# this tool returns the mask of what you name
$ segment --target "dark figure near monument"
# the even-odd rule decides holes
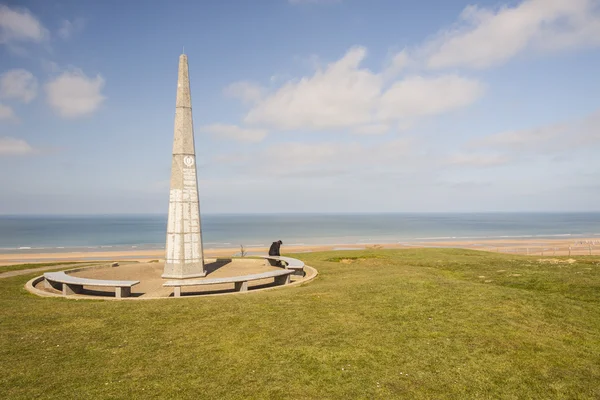
[[[283,244],[281,240],[276,241],[278,242],[273,242],[271,246],[270,245],[269,254],[271,256],[280,256],[280,246]]]
[[[269,256],[280,256],[280,248],[282,244],[283,244],[281,240],[276,241],[272,243],[272,244],[269,249]],[[269,260],[270,265],[275,266],[281,266],[281,262],[279,261],[273,260]]]

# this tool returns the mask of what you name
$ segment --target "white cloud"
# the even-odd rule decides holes
[[[406,125],[406,120],[430,115],[439,114],[469,105],[483,94],[483,86],[477,81],[453,75],[438,76],[433,78],[414,76],[395,82],[386,90],[383,73],[375,73],[359,66],[367,54],[364,47],[356,47],[349,50],[342,58],[323,69],[317,69],[314,75],[297,80],[290,80],[273,93],[266,96],[252,107],[244,118],[246,124],[285,130],[306,129],[310,130],[349,129],[359,131],[366,126],[371,130],[381,130],[384,123],[399,122]]]
[[[22,69],[12,69],[0,75],[0,98],[18,100],[27,103],[31,102],[37,95],[37,80],[29,71]]]
[[[245,119],[245,123],[272,126],[276,128],[290,130],[302,128],[319,129],[338,128],[370,123],[372,110],[375,102],[380,96],[381,78],[367,70],[357,68],[366,54],[365,48],[353,48],[340,60],[329,65],[324,71],[318,70],[313,77],[304,77],[299,81],[290,81],[274,93],[270,95],[250,110]]]
[[[16,119],[16,117],[14,111],[11,107],[4,105],[0,103],[0,120],[12,120]]]
[[[258,129],[247,129],[234,125],[218,124],[209,125],[200,127],[200,131],[211,134],[217,137],[235,140],[245,142],[261,142],[266,137],[268,133],[266,130]]]
[[[333,142],[313,144],[315,143],[308,143],[292,142],[273,145],[264,150],[262,159],[269,160],[269,164],[278,165],[278,170],[282,172],[281,166],[287,166],[287,168],[293,168],[309,166],[314,167],[323,164],[330,164],[334,165],[346,162],[350,159],[355,158],[361,153],[362,146],[358,143],[339,143]]]
[[[480,82],[454,75],[445,75],[440,77],[430,78],[424,78],[419,76],[411,77],[397,82],[383,94],[378,114],[381,120],[395,120],[403,118],[412,118],[440,114],[456,109],[466,107],[483,95],[484,87]]]
[[[529,129],[514,130],[497,133],[474,139],[466,143],[462,152],[451,155],[443,161],[443,165],[459,167],[471,167],[482,168],[506,165],[527,161],[535,157],[549,157],[554,162],[571,158],[575,154],[584,155],[580,152],[587,151],[597,152],[600,148],[600,109],[585,117],[571,121],[552,124]]]
[[[67,118],[72,118],[87,115],[93,113],[101,104],[105,99],[101,92],[105,82],[102,76],[98,75],[94,78],[88,78],[80,69],[64,72],[46,84],[45,88],[47,95],[47,100],[51,107],[61,116]]]
[[[470,148],[492,148],[498,150],[510,151],[511,153],[520,152],[545,153],[556,153],[576,149],[581,149],[600,144],[600,110],[597,111],[586,117],[579,120],[548,125],[537,128],[510,131],[489,135],[483,138],[475,140],[470,144]]]
[[[58,64],[58,63],[55,62],[44,58],[41,59],[41,64],[42,70],[46,73],[50,75],[60,72],[60,68]]]
[[[71,38],[75,34],[81,31],[85,25],[85,21],[81,18],[77,18],[72,21],[67,20],[63,20],[59,29],[57,32],[58,36],[65,40]]]
[[[461,153],[453,156],[448,159],[446,163],[449,165],[459,166],[482,167],[487,167],[498,166],[507,164],[511,162],[511,160],[508,156],[500,154],[477,154]]]
[[[297,142],[279,143],[269,146],[258,152],[251,155],[247,153],[238,153],[222,155],[214,158],[213,162],[223,168],[227,166],[233,166],[238,168],[236,175],[242,174],[252,177],[272,176],[309,177],[324,177],[376,170],[390,172],[400,169],[407,170],[414,168],[419,168],[419,163],[414,160],[420,156],[415,153],[413,140],[405,138],[386,141],[371,145],[365,145],[359,142],[330,142],[308,143]]]
[[[392,56],[384,73],[385,78],[388,79],[393,77],[407,68],[413,61],[410,54],[409,54],[408,50],[405,49],[393,55]]]
[[[0,5],[0,43],[8,43],[20,41],[25,41],[40,42],[48,37],[48,32],[43,26],[39,20],[26,9],[14,9],[4,5]]]
[[[245,103],[253,103],[258,102],[261,98],[263,94],[264,90],[261,86],[251,82],[245,81],[241,81],[239,82],[235,82],[226,87],[223,91],[226,96],[239,99]]]
[[[368,135],[378,135],[387,133],[390,130],[390,126],[386,124],[380,123],[378,124],[373,124],[357,126],[353,130],[354,133]]]
[[[14,156],[25,155],[35,153],[35,149],[30,146],[25,140],[8,137],[0,137],[0,156]]]
[[[484,68],[503,63],[526,50],[560,50],[586,46],[600,45],[600,5],[598,0],[525,0],[514,6],[504,6],[497,9],[482,8],[474,5],[465,8],[454,28],[442,32],[420,49],[420,57],[424,58],[427,67],[435,69],[457,67]]]

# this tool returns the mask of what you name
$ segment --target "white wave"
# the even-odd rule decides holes
[[[534,236],[539,237],[562,237],[579,236],[584,236],[581,234],[539,234]]]
[[[496,236],[499,238],[529,238],[534,236],[532,235],[504,235],[500,236]]]

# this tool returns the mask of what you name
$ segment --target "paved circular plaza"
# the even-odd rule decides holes
[[[145,263],[124,263],[115,267],[108,264],[64,271],[70,276],[81,278],[104,280],[126,281],[133,280],[141,282],[131,288],[131,295],[128,299],[173,298],[173,288],[162,286],[167,280],[162,278],[165,263],[159,262],[147,262]],[[206,277],[198,280],[235,277],[264,273],[283,269],[279,267],[270,265],[268,261],[263,259],[241,258],[237,259],[205,259],[205,266],[207,273]],[[223,294],[237,294],[233,283],[222,283],[205,285],[182,287],[181,292],[183,297],[198,295]],[[83,286],[83,292],[69,296],[73,298],[92,298],[115,299],[115,288],[97,286],[93,287]],[[44,295],[61,295],[61,291],[54,288],[49,288],[44,284],[44,280],[39,277],[29,282],[33,293]],[[248,292],[264,289],[278,287],[273,278],[248,281]],[[296,285],[314,278],[317,273],[313,268],[306,266],[304,276],[292,275],[290,284],[284,286]]]

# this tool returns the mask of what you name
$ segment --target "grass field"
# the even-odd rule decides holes
[[[35,297],[22,287],[33,275],[0,279],[0,399],[65,398],[197,399],[202,398],[288,398],[343,399],[354,398],[467,399],[600,399],[600,257],[576,257],[575,263],[564,258],[525,257],[462,250],[418,249],[357,251],[299,254],[295,256],[320,270],[317,279],[303,286],[248,294],[174,300],[104,302]]]

